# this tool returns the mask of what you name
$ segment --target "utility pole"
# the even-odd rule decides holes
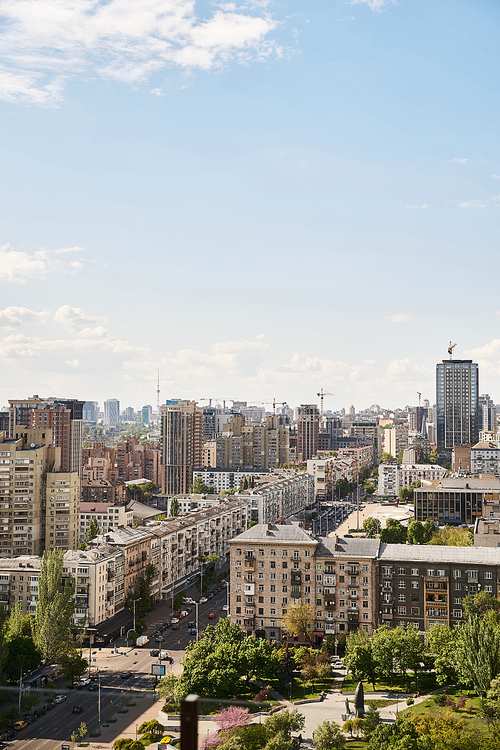
[[[23,676],[22,667],[21,665],[20,672],[19,691],[18,709],[19,713],[20,715],[21,713],[21,707],[22,687],[22,680]]]
[[[133,606],[133,628],[134,632],[136,628],[136,613],[135,606],[137,601],[139,601],[139,599],[135,599],[137,600],[132,600]]]
[[[359,511],[360,493],[360,489],[359,480],[358,478],[357,491],[357,530],[359,530]]]
[[[100,735],[101,723],[101,691],[100,674],[98,670],[98,731]]]

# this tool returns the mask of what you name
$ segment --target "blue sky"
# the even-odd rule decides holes
[[[453,338],[456,357],[472,357],[480,363],[480,390],[500,401],[500,301],[497,293],[500,195],[498,3],[454,0],[376,0],[347,3],[336,0],[205,3],[186,0],[0,0],[0,406],[10,398],[36,393],[99,400],[118,397],[123,406],[155,402],[157,367],[161,368],[161,397],[220,398],[311,403],[320,387],[335,394],[324,405],[334,409],[378,403],[388,408],[416,403],[416,390],[434,402],[434,369]]]

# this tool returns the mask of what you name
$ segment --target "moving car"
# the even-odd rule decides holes
[[[179,623],[179,618],[175,617],[173,619],[172,617],[171,624],[174,625]]]
[[[14,725],[14,730],[19,731],[25,728],[29,724],[24,720],[18,720],[20,721],[16,721]]]
[[[193,628],[188,628],[188,634],[192,635],[196,635],[196,628],[192,627]]]
[[[44,702],[44,708],[46,711],[50,710],[54,708],[56,704],[51,700]]]
[[[126,679],[130,677],[131,676],[131,672],[125,670],[121,672],[120,676],[122,679]]]
[[[72,713],[77,714],[79,714],[83,712],[83,707],[80,705],[74,705],[72,709]]]
[[[172,625],[172,629],[175,630],[179,629],[179,625],[178,622]]]
[[[98,684],[94,683],[92,683],[88,686],[88,690],[91,691],[97,691],[98,689]]]
[[[155,657],[157,657],[159,653],[159,649],[152,649],[150,652],[150,656]]]
[[[340,661],[336,661],[332,663],[332,668],[337,669],[343,669],[344,667],[343,663]]]
[[[67,696],[64,694],[58,694],[60,695],[56,695],[53,700],[55,704],[57,704],[61,703],[67,699]]]
[[[82,686],[87,686],[91,682],[90,678],[81,678],[79,684]]]

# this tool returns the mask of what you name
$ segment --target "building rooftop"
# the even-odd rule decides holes
[[[472,446],[472,450],[491,450],[500,451],[499,447],[496,443],[488,441],[481,441],[476,444]]]
[[[116,505],[111,502],[105,502],[97,503],[89,502],[83,501],[85,502],[80,502],[80,513],[89,513],[93,512],[100,513],[107,513],[108,507],[113,507]]]
[[[380,547],[380,541],[377,539],[365,539],[334,537],[320,538],[318,547],[316,551],[316,556],[334,556],[365,558],[376,558]]]
[[[406,560],[410,562],[441,563],[460,563],[500,565],[500,548],[442,546],[434,545],[380,544],[379,560]]]
[[[311,544],[311,546],[316,546],[318,542],[312,535],[310,531],[299,525],[286,523],[277,525],[271,524],[258,524],[240,534],[236,539],[239,542],[279,542],[283,541],[288,542],[298,542]]]

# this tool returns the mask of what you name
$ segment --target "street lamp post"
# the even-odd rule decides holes
[[[101,688],[100,677],[100,673],[98,670],[98,732],[100,736],[101,728]]]
[[[132,600],[133,608],[133,629],[135,632],[136,626],[136,611],[135,606],[139,599],[135,599],[137,600]]]
[[[91,673],[92,653],[92,647],[94,639],[94,636],[98,629],[94,628],[87,628],[87,632],[89,636],[89,678]]]
[[[230,615],[229,602],[230,602],[229,589],[229,581],[227,582],[226,591],[226,597],[227,613],[227,617],[231,616]]]

